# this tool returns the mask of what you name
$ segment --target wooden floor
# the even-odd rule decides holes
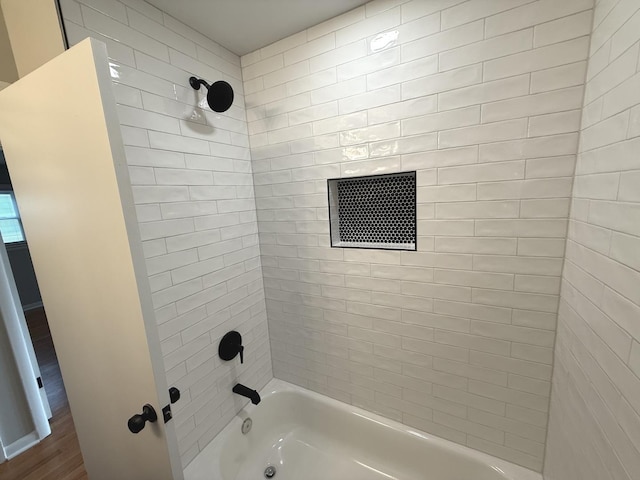
[[[88,479],[84,466],[59,367],[44,310],[40,308],[25,313],[41,373],[53,415],[50,421],[52,434],[37,445],[24,453],[0,465],[0,479],[5,480],[84,480]]]
[[[43,308],[38,308],[25,312],[25,316],[41,373],[52,412],[55,418],[59,412],[67,408],[68,404],[67,397],[54,346],[45,313]]]

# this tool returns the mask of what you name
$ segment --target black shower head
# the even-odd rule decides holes
[[[192,87],[196,90],[200,90],[200,85],[204,85],[208,90],[207,97],[207,101],[210,107],[213,111],[221,113],[229,109],[233,102],[234,98],[234,93],[230,84],[224,81],[217,81],[210,85],[203,80],[195,77],[190,77],[189,82]]]

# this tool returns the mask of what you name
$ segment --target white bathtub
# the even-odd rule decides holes
[[[541,475],[510,463],[416,430],[396,422],[279,380],[273,380],[261,391],[262,401],[258,406],[250,405],[231,421],[229,425],[202,451],[185,470],[185,480],[263,480],[266,466],[276,466],[275,480],[532,480],[542,480]],[[249,416],[253,420],[252,430],[244,436],[241,432],[242,421]]]

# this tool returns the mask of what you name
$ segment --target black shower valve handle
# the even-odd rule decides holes
[[[244,363],[244,347],[242,344],[242,337],[240,333],[236,331],[230,331],[224,335],[220,342],[218,352],[221,359],[225,361],[229,361],[234,359],[239,354],[241,363]]]

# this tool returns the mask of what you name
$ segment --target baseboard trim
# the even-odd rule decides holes
[[[34,431],[9,445],[4,448],[6,457],[9,460],[27,450],[39,442],[38,434]]]

